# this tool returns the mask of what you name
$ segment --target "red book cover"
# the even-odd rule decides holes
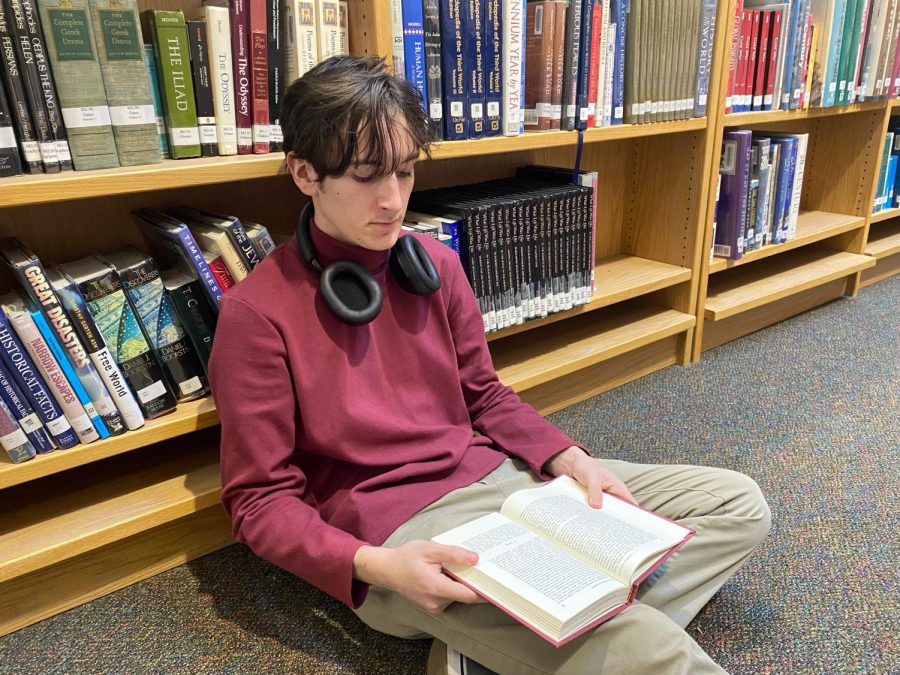
[[[735,89],[736,75],[739,58],[740,32],[741,21],[743,6],[743,0],[736,0],[734,19],[732,25],[732,38],[729,59],[728,84],[726,94],[726,113],[732,112],[735,103],[734,99]]]
[[[750,10],[751,19],[750,24],[750,43],[748,55],[746,86],[746,110],[754,110],[754,98],[756,91],[758,66],[760,61],[764,64],[765,60],[761,58],[759,49],[760,43],[760,28],[762,11],[758,10]],[[762,73],[759,77],[760,99],[761,103],[762,77]]]
[[[246,0],[249,18],[248,25],[251,79],[251,109],[253,153],[258,154],[269,153],[270,142],[268,63],[267,12],[267,0]]]
[[[251,72],[248,30],[249,25],[246,0],[230,0],[231,33],[234,86],[236,103],[235,107],[239,154],[250,154],[253,150],[252,121],[251,112]]]
[[[589,129],[595,126],[597,114],[599,59],[601,32],[603,28],[602,6],[601,2],[596,2],[593,7],[589,71],[588,106],[589,113],[587,125]]]
[[[740,55],[736,85],[736,92],[737,99],[736,103],[737,111],[741,112],[749,110],[750,98],[752,91],[752,77],[750,77],[750,49],[752,41],[750,32],[752,25],[752,10],[744,10],[742,14]]]
[[[861,15],[860,30],[859,41],[856,56],[853,79],[849,91],[848,103],[852,103],[856,100],[857,92],[857,87],[859,83],[860,74],[863,62],[863,56],[868,28],[868,23],[870,12],[869,0],[862,0],[864,4],[864,8]]]
[[[800,95],[798,105],[798,109],[804,109],[806,100],[805,85],[808,75],[808,71],[810,64],[810,60],[812,57],[812,17],[810,16],[807,21],[806,30],[806,36],[804,42],[804,52],[802,56],[802,71],[799,84],[800,88]]]
[[[756,42],[752,52],[755,59],[754,68],[752,110],[761,110],[765,91],[765,81],[766,69],[769,59],[769,36],[771,20],[771,11],[760,11],[755,11],[753,34]]]
[[[768,110],[780,108],[780,102],[775,101],[774,94],[775,82],[780,44],[780,34],[782,18],[782,12],[774,9],[771,13],[769,40],[768,61],[766,68],[763,103],[762,110]]]
[[[218,283],[223,293],[235,285],[235,280],[228,271],[220,255],[215,257],[209,256],[207,260],[208,267]]]

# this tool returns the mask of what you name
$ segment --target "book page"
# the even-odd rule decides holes
[[[683,540],[690,530],[650,512],[631,505],[609,494],[604,494],[602,509],[596,509],[588,505],[584,489],[568,476],[558,478],[543,487],[520,491],[507,499],[501,510],[504,515],[558,543],[574,554],[599,567],[623,583],[629,584],[642,570],[646,563]]]
[[[534,613],[525,608],[530,605],[550,614],[559,622],[565,622],[611,592],[628,590],[611,577],[498,513],[493,513],[432,538],[439,543],[461,546],[479,553],[479,562],[473,567],[447,566],[448,570],[465,582],[512,607],[527,616]],[[518,594],[522,598],[516,600],[498,590],[497,585]],[[480,572],[495,583],[485,582]]]

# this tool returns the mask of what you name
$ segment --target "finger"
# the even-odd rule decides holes
[[[475,551],[470,551],[462,547],[450,545],[436,544],[430,553],[433,562],[446,563],[464,566],[470,566],[476,564],[478,560],[478,555]]]
[[[483,599],[469,587],[442,574],[442,578],[435,589],[434,595],[444,599],[450,602],[458,602],[466,604],[474,604],[479,602],[483,602]]]
[[[626,501],[635,505],[638,505],[638,503],[626,486],[619,478],[612,474],[607,474],[607,479],[604,483],[604,490]]]

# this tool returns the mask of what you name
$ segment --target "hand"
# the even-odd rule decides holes
[[[602,493],[605,491],[633,504],[639,505],[626,486],[617,476],[603,468],[600,464],[581,449],[575,446],[570,446],[547,461],[544,466],[546,472],[555,476],[568,475],[585,488],[587,492],[589,505],[598,509],[602,504]]]
[[[457,546],[450,546],[422,540],[409,541],[398,548],[363,546],[358,550],[353,562],[354,577],[368,583],[380,586],[399,593],[431,613],[441,613],[452,601],[470,604],[483,601],[476,593],[466,586],[449,578],[442,571],[442,563],[466,566],[474,565],[479,560],[476,553]]]

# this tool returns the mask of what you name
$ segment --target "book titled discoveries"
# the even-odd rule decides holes
[[[694,534],[694,530],[604,493],[602,509],[589,507],[585,491],[572,479],[564,475],[541,487],[516,492],[505,500],[499,513],[492,513],[433,537],[437,543],[460,546],[479,553],[479,562],[472,567],[446,566],[448,573],[557,647],[614,616],[631,604],[639,584]]]

